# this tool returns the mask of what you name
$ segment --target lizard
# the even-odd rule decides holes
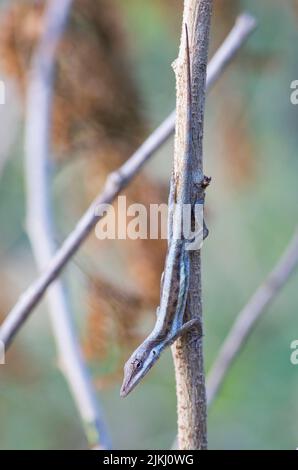
[[[200,327],[198,319],[191,319],[185,323],[184,318],[188,294],[190,273],[190,252],[187,245],[189,242],[181,231],[181,223],[183,219],[182,212],[184,204],[188,204],[191,199],[191,187],[192,133],[191,78],[190,49],[187,25],[185,23],[186,47],[187,83],[187,107],[185,157],[183,161],[185,166],[181,180],[180,193],[178,194],[174,171],[171,178],[169,200],[168,205],[169,209],[168,220],[168,247],[165,264],[165,268],[161,280],[160,306],[156,310],[157,317],[156,322],[152,331],[143,342],[132,354],[124,366],[124,378],[120,393],[121,397],[127,396],[145,376],[159,358],[161,353],[169,346],[174,343],[179,336],[194,327]],[[210,178],[204,177],[200,184],[204,190],[210,182]],[[209,234],[204,221],[203,239]],[[176,231],[178,224],[180,232],[174,236],[174,228]],[[202,200],[197,202],[203,204]]]

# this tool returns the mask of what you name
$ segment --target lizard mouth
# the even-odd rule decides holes
[[[149,369],[146,370],[146,371],[137,375],[134,375],[127,378],[126,380],[124,379],[123,383],[120,390],[120,396],[123,398],[127,396],[138,384],[144,376],[148,371]]]
[[[125,398],[128,394],[130,392],[126,389],[125,384],[123,384],[120,390],[120,396],[121,398]]]
[[[140,379],[133,382],[131,380],[127,381],[124,381],[121,387],[120,392],[120,397],[125,398],[136,386],[139,383]]]

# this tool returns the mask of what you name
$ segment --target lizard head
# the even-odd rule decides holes
[[[159,357],[160,353],[157,347],[151,343],[152,344],[145,342],[137,348],[126,363],[124,367],[124,378],[122,386],[120,392],[120,396],[125,397],[129,394],[152,367]]]

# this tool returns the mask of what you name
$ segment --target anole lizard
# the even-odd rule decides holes
[[[179,195],[177,189],[177,183],[173,174],[171,182],[169,201],[169,211],[168,248],[164,271],[161,283],[161,296],[160,305],[157,309],[157,318],[154,328],[144,341],[134,352],[124,366],[124,378],[120,393],[122,397],[127,396],[147,373],[158,359],[162,351],[174,342],[178,337],[191,328],[198,326],[198,320],[194,319],[184,322],[184,316],[188,294],[190,271],[190,255],[187,246],[189,240],[185,239],[180,228],[181,233],[174,237],[172,229],[181,226],[183,205],[191,202],[191,178],[192,126],[191,93],[190,58],[189,42],[187,26],[185,24],[187,65],[187,120],[185,157],[183,161],[186,166],[183,172]],[[206,187],[211,182],[209,178],[203,177],[202,188]],[[207,234],[207,230],[204,224],[204,239]]]

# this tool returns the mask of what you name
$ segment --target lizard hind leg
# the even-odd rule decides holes
[[[178,338],[179,337],[193,328],[198,328],[200,331],[200,335],[198,336],[202,337],[203,335],[201,329],[201,325],[199,320],[197,319],[192,319],[188,321],[171,336],[169,338],[166,342],[165,346],[169,346],[173,344]]]

